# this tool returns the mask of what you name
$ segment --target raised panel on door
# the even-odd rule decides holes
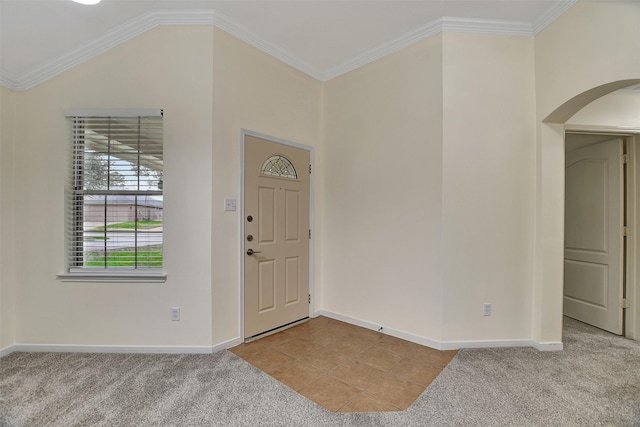
[[[300,213],[299,198],[299,191],[289,190],[285,190],[285,241],[298,241],[300,238],[300,223],[299,219]]]
[[[260,187],[258,190],[259,199],[258,212],[258,227],[259,243],[272,243],[275,241],[276,227],[276,192],[275,188]]]
[[[258,261],[258,267],[259,272],[258,279],[258,310],[261,314],[266,311],[275,309],[276,303],[276,274],[274,262],[273,260],[268,260],[266,261]]]
[[[570,260],[565,260],[565,298],[570,298],[575,301],[587,304],[594,307],[606,310],[608,302],[608,283],[609,269],[608,265],[586,262]]]
[[[609,181],[608,158],[588,158],[583,160],[579,160],[566,167],[566,213],[565,247],[569,249],[592,252],[606,253],[608,249],[609,237],[609,222],[607,217],[609,210],[609,196],[608,191]]]
[[[300,257],[288,257],[285,261],[285,305],[299,303],[301,298],[300,287],[301,283],[300,272]]]

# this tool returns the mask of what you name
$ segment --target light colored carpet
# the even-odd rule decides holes
[[[640,343],[614,336],[569,319],[565,319],[564,352],[541,352],[528,348],[482,349],[462,350],[408,410],[400,412],[348,414],[332,413],[306,399],[227,351],[211,355],[152,355],[41,353],[15,353],[0,359],[0,425],[7,426],[394,426],[640,426]]]

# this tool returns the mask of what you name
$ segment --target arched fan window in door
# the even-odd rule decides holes
[[[279,155],[273,155],[265,160],[261,168],[261,174],[277,177],[293,179],[297,179],[298,177],[296,170],[293,164],[286,157]]]

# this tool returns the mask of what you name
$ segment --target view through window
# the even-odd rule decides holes
[[[72,186],[70,194],[69,272],[101,269],[113,271],[148,269],[161,269],[163,262],[163,124],[161,116],[116,116],[100,117],[72,116],[73,137]]]

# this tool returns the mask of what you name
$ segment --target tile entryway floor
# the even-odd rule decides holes
[[[281,332],[229,349],[235,354],[309,399],[334,412],[362,412],[397,411],[407,409],[451,360],[458,351],[440,351],[370,330],[325,317],[317,317]]]

